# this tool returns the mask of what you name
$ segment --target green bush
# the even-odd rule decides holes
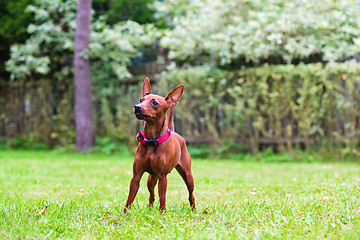
[[[264,66],[256,68],[244,68],[236,71],[232,71],[204,66],[177,69],[164,73],[158,83],[153,85],[154,92],[165,96],[177,84],[185,84],[185,93],[175,109],[175,128],[182,136],[208,143],[209,151],[196,144],[188,146],[201,148],[192,154],[202,157],[206,156],[235,157],[238,153],[251,151],[256,154],[260,150],[270,147],[277,151],[300,149],[312,150],[327,149],[335,149],[327,152],[334,154],[336,149],[343,150],[343,157],[359,156],[360,133],[357,126],[360,118],[358,95],[360,83],[360,65],[351,61],[346,63],[283,65]],[[49,147],[73,144],[75,139],[72,101],[74,92],[69,80],[57,84],[62,89],[53,96],[51,92],[52,86],[49,81],[42,80],[33,85],[27,82],[25,87],[17,82],[11,83],[11,92],[26,88],[26,93],[19,96],[18,102],[24,102],[25,97],[32,104],[25,121],[26,130],[35,134],[42,139],[36,142],[45,143]],[[141,80],[137,85],[123,86],[114,96],[94,99],[94,107],[96,131],[102,151],[107,153],[115,151],[112,142],[126,145],[132,152],[137,143],[135,137],[136,131],[142,128],[142,122],[135,119],[132,110],[133,103],[141,96]],[[19,114],[13,111],[12,105],[4,99],[7,112],[0,117],[3,123],[16,122]],[[23,138],[32,136],[26,135],[14,140],[9,139],[8,147],[31,146]],[[52,97],[56,106],[57,115],[53,115],[51,105]],[[13,136],[12,128],[7,128],[8,136]]]
[[[183,65],[200,65],[205,63],[214,66],[233,66],[237,67],[243,65],[260,64],[265,62],[273,64],[303,62],[317,62],[322,61],[333,62],[356,55],[360,50],[360,7],[358,1],[353,0],[301,1],[277,0],[258,1],[238,0],[225,1],[221,0],[200,0],[196,1],[180,0],[157,2],[159,15],[171,16],[169,23],[171,27],[161,40],[162,45],[170,49],[169,56],[172,60]]]
[[[7,145],[7,141],[4,137],[4,139],[0,139],[0,150],[2,150],[6,149]]]
[[[110,137],[106,137],[102,138],[98,137],[95,140],[95,147],[90,151],[94,152],[98,152],[109,155],[113,153],[120,153],[124,155],[130,155],[130,154],[126,146],[115,141],[111,138]]]
[[[49,149],[49,143],[45,141],[47,140],[42,138],[42,136],[36,133],[28,133],[30,134],[23,135],[19,135],[7,141],[7,147],[5,148],[16,149],[27,149],[44,150]]]
[[[296,148],[310,149],[324,146],[349,147],[353,153],[355,149],[360,147],[360,133],[356,126],[360,116],[358,95],[360,83],[360,65],[355,62],[344,63],[284,65],[265,66],[254,68],[244,68],[237,71],[228,71],[204,66],[175,69],[163,75],[160,83],[163,89],[169,89],[179,84],[185,84],[185,92],[181,101],[176,108],[176,122],[184,135],[194,138],[205,137],[219,146],[219,141],[226,140],[233,142],[249,143],[253,153],[257,152],[261,144],[267,141],[277,147],[289,150]]]
[[[207,147],[188,147],[188,150],[192,158],[196,158],[205,159],[210,157],[212,153],[210,149]]]

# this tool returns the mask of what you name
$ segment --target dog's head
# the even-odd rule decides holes
[[[183,93],[184,89],[184,85],[182,84],[173,89],[166,97],[162,97],[157,95],[151,94],[151,88],[149,78],[146,77],[144,81],[142,91],[142,95],[143,95],[138,104],[134,105],[134,112],[137,119],[148,121],[152,121],[160,117],[165,114],[168,109],[175,106],[180,99]]]

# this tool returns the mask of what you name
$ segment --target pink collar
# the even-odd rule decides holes
[[[137,138],[140,144],[143,145],[150,145],[157,146],[161,143],[167,140],[171,135],[171,131],[168,129],[166,134],[157,139],[147,139],[145,136],[144,131],[139,131],[137,134]]]

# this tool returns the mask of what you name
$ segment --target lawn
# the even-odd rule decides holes
[[[86,239],[101,238],[110,239],[189,239],[290,238],[310,238],[350,239],[360,238],[360,165],[352,162],[338,163],[334,162],[320,163],[264,163],[252,161],[218,160],[206,160],[194,159],[192,168],[195,180],[195,192],[197,211],[192,212],[188,204],[186,187],[176,170],[168,176],[167,213],[161,214],[157,211],[158,203],[153,210],[148,209],[148,195],[145,174],[132,209],[127,214],[123,214],[122,210],[126,200],[132,171],[132,156],[125,156],[90,154],[78,154],[38,151],[0,151],[0,239],[8,238],[53,239],[57,238]]]

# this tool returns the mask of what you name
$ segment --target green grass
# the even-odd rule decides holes
[[[244,162],[232,160],[193,160],[193,172],[195,180],[195,195],[197,203],[197,211],[192,212],[188,204],[185,185],[176,171],[168,176],[167,213],[159,214],[157,207],[152,210],[148,209],[148,193],[146,187],[146,176],[143,177],[139,191],[132,209],[126,214],[121,213],[126,200],[132,169],[132,157],[86,154],[76,154],[49,152],[21,151],[0,151],[0,239],[8,238],[51,239],[57,238],[86,239],[102,238],[113,239],[215,239],[264,238],[306,238],[355,239],[360,237],[360,165],[353,163],[262,163],[248,161]],[[45,206],[49,206],[43,215],[37,215]]]

